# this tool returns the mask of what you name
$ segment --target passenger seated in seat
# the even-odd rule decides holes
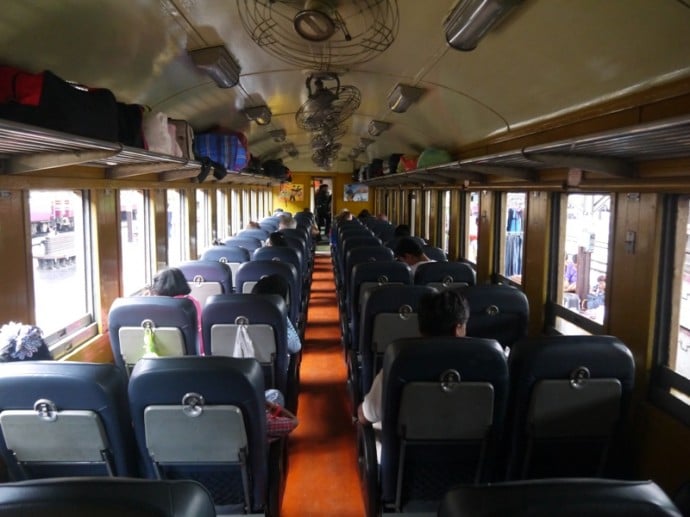
[[[276,439],[286,435],[298,425],[297,417],[284,408],[285,403],[283,394],[278,390],[270,389],[265,391],[266,405],[266,411],[269,440]],[[261,278],[252,289],[252,294],[272,294],[281,296],[286,303],[289,292],[289,285],[283,277],[277,274],[272,274]],[[289,353],[298,353],[302,347],[300,339],[291,321],[287,317],[287,348]]]
[[[427,262],[435,262],[426,255],[418,242],[413,237],[401,237],[395,247],[394,252],[396,259],[405,263],[410,267],[413,276],[419,264]]]
[[[291,215],[284,214],[279,217],[279,221],[278,228],[279,230],[284,229],[293,229],[297,228],[297,220]]]
[[[466,327],[470,312],[468,303],[464,296],[452,290],[445,290],[441,292],[423,296],[420,300],[418,310],[418,322],[420,334],[425,337],[464,337],[466,333]],[[380,370],[374,379],[371,388],[358,408],[358,421],[363,424],[377,423],[381,420],[382,410],[382,384],[383,370]]]
[[[284,234],[278,231],[271,233],[265,243],[266,246],[287,247],[289,246],[288,242]]]
[[[286,279],[277,274],[272,274],[263,277],[257,282],[252,289],[252,294],[272,294],[281,296],[287,304],[290,287]],[[300,351],[302,346],[299,336],[289,318],[287,318],[287,348],[289,353],[296,353]]]
[[[199,347],[203,356],[205,352],[202,339],[202,331],[201,318],[202,310],[200,302],[194,297],[190,295],[191,289],[183,273],[180,269],[172,267],[162,269],[154,278],[152,286],[149,291],[151,295],[160,296],[166,296],[178,298],[188,298],[193,302],[197,312],[198,330],[198,338]]]
[[[606,275],[601,274],[597,278],[597,283],[593,286],[592,290],[582,302],[582,310],[588,310],[597,308],[604,305],[606,285]]]
[[[13,322],[3,325],[0,329],[0,362],[12,362],[28,360],[52,360],[53,358],[43,338],[41,329],[35,326]]]

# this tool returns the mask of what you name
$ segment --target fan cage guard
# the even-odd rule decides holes
[[[396,39],[399,27],[399,16],[397,0],[350,0],[338,2],[336,6],[339,16],[335,17],[336,29],[334,33],[328,40],[321,42],[310,41],[301,37],[296,31],[293,24],[296,14],[304,9],[305,2],[298,0],[240,0],[238,5],[241,22],[248,34],[256,44],[278,59],[300,67],[321,71],[351,66],[369,61],[387,49]]]

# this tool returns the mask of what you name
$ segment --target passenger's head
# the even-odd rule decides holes
[[[283,247],[288,247],[288,243],[286,238],[284,234],[278,231],[271,233],[268,238],[266,243],[268,246]]]
[[[347,220],[352,220],[353,216],[351,212],[347,209],[343,209],[336,217],[337,222],[341,222]]]
[[[255,221],[249,221],[246,226],[247,229],[259,229],[261,228],[259,223]]]
[[[151,294],[161,296],[177,296],[190,294],[191,290],[187,281],[182,271],[178,268],[170,267],[162,270],[154,277],[151,289]]]
[[[604,274],[602,274],[597,277],[597,283],[600,290],[604,290],[606,287],[606,275]]]
[[[411,230],[409,225],[405,224],[400,224],[395,228],[394,233],[394,237],[403,237],[410,236],[411,234]]]
[[[279,217],[279,224],[278,229],[293,229],[297,227],[297,221],[290,215],[284,214]]]
[[[401,237],[395,245],[394,254],[397,259],[411,265],[416,263],[424,259],[424,251],[418,241],[411,237]]]
[[[272,294],[281,296],[286,302],[288,301],[289,289],[289,284],[285,278],[277,274],[273,274],[262,277],[252,288],[252,294]]]
[[[448,289],[436,293],[424,295],[420,301],[418,311],[418,318],[419,330],[422,335],[427,337],[446,336],[462,337],[466,335],[466,326],[470,312],[469,305],[465,297],[456,291]]]
[[[366,219],[371,217],[371,216],[370,212],[366,209],[362,209],[359,213],[357,217],[359,219]]]
[[[4,325],[0,328],[0,362],[12,362],[28,360],[53,360],[52,355],[43,339],[41,329],[35,326],[12,322]]]

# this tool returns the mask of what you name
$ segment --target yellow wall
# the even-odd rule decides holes
[[[368,202],[344,202],[344,185],[354,183],[349,174],[307,173],[298,173],[292,172],[293,181],[291,185],[294,187],[301,187],[303,194],[303,201],[292,201],[288,198],[280,197],[281,187],[273,187],[273,209],[281,208],[286,211],[294,213],[300,212],[306,207],[310,207],[311,186],[312,178],[331,178],[333,181],[333,201],[332,205],[334,215],[347,208],[356,216],[361,210],[366,209],[373,213],[374,205],[374,190],[370,188]]]

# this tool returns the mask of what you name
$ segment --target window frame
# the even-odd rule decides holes
[[[93,244],[95,241],[91,205],[91,191],[87,189],[67,189],[78,193],[81,202],[82,226],[82,246],[84,253],[85,269],[84,289],[86,313],[72,320],[68,321],[63,325],[49,334],[45,334],[43,338],[54,359],[59,359],[65,356],[75,349],[98,335],[99,331],[96,319],[96,310],[98,298],[95,267],[97,263],[94,259],[95,248]],[[37,189],[28,189],[28,195],[32,191],[60,191],[65,189]],[[34,275],[35,271],[32,266],[30,275]],[[34,309],[33,320],[36,321],[36,314]],[[32,278],[32,287],[34,282]]]
[[[550,241],[547,288],[548,298],[545,304],[545,323],[550,332],[561,333],[557,326],[557,318],[564,320],[566,325],[572,326],[578,329],[578,335],[585,334],[600,335],[605,333],[610,313],[608,302],[605,303],[605,311],[603,323],[599,323],[576,312],[570,310],[556,301],[564,294],[558,289],[559,279],[563,274],[562,250],[565,246],[565,220],[562,220],[563,215],[567,216],[567,197],[571,194],[600,195],[608,195],[610,200],[609,241],[607,248],[607,272],[611,270],[613,249],[610,241],[614,231],[614,218],[616,211],[616,196],[611,192],[570,192],[554,193],[551,205],[551,214]],[[608,293],[605,299],[608,300]]]
[[[527,191],[512,191],[502,191],[495,196],[494,220],[493,231],[496,237],[495,241],[497,245],[494,248],[494,255],[492,259],[493,275],[492,275],[494,283],[503,283],[524,290],[524,281],[519,283],[512,280],[503,273],[505,264],[505,246],[506,242],[505,235],[505,230],[507,214],[506,212],[508,196],[510,194],[522,194],[526,197],[524,203],[523,228],[522,233],[523,235],[521,267],[521,277],[524,266],[524,241],[525,233],[524,226],[527,220],[527,215],[529,208],[529,196]]]
[[[690,200],[690,195],[666,195],[663,200],[661,247],[658,276],[659,292],[669,294],[658,299],[655,312],[655,318],[653,362],[649,386],[649,399],[656,406],[678,419],[686,425],[690,426],[690,400],[686,403],[671,392],[676,391],[683,396],[690,399],[690,379],[683,376],[668,366],[671,331],[673,298],[673,275],[674,255],[677,242],[678,203],[683,199]]]

